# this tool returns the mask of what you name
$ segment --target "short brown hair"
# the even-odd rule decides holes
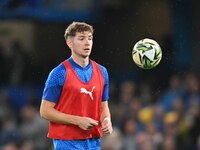
[[[84,22],[74,22],[70,24],[65,31],[64,38],[67,40],[69,36],[75,36],[77,32],[81,32],[88,31],[92,33],[93,35],[94,30],[92,26]]]

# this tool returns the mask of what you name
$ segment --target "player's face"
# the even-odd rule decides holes
[[[85,58],[89,56],[91,52],[93,43],[93,36],[91,32],[85,31],[83,32],[77,32],[75,36],[70,38],[70,41],[68,45],[72,51],[72,55],[75,55],[79,57]]]

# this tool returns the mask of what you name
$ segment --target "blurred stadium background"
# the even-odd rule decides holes
[[[70,56],[70,52],[65,43],[63,35],[66,27],[73,21],[84,21],[93,25],[95,29],[94,42],[94,46],[91,58],[103,65],[107,67],[110,78],[110,109],[111,109],[114,132],[111,136],[102,139],[102,150],[200,150],[200,84],[199,79],[200,57],[200,0],[195,0],[105,0],[0,0],[0,150],[46,150],[52,148],[51,141],[46,138],[47,129],[48,123],[39,117],[39,107],[44,85],[49,72],[59,63]],[[163,51],[163,58],[159,66],[151,70],[144,70],[140,69],[133,63],[131,55],[133,45],[139,40],[146,37],[151,38],[157,41],[160,45]]]

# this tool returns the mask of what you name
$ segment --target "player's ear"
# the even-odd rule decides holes
[[[69,37],[66,41],[66,43],[71,50],[72,44],[72,42],[70,38]]]

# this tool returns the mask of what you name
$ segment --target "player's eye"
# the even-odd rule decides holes
[[[89,37],[88,40],[92,40],[93,38],[94,37]]]
[[[80,37],[79,40],[81,40],[81,41],[85,39],[82,37]]]

